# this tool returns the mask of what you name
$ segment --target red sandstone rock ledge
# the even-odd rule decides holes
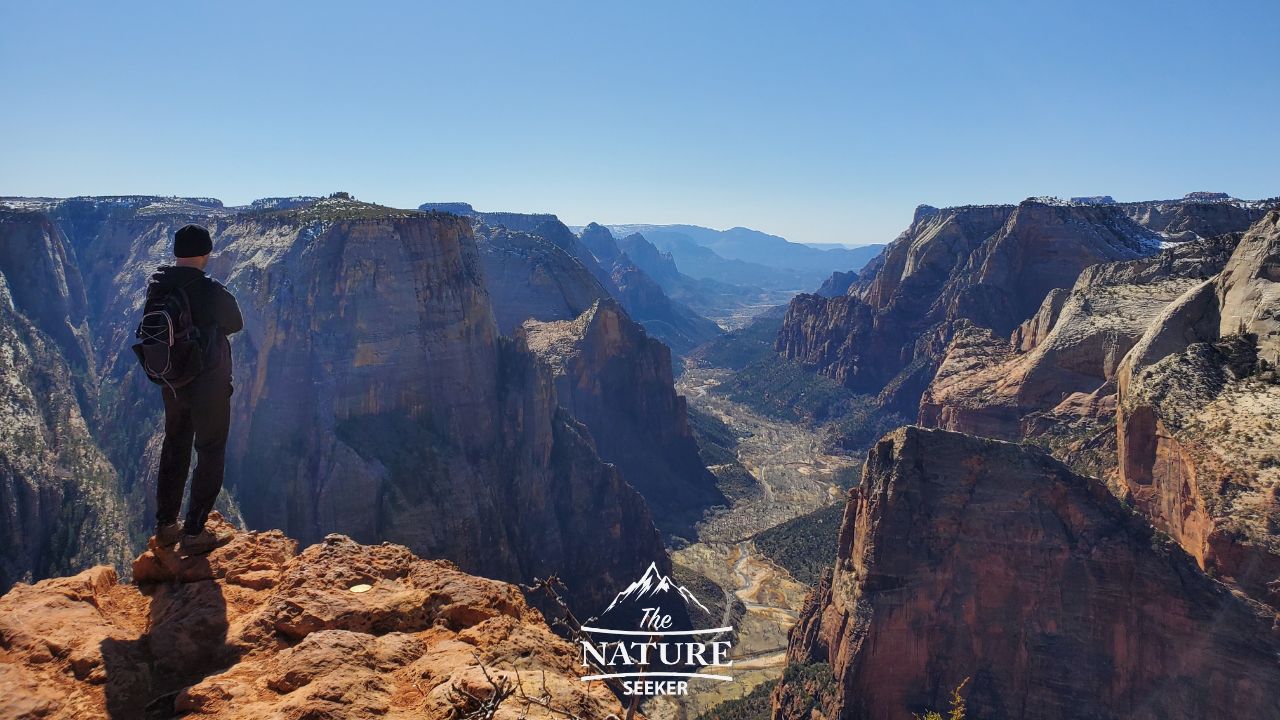
[[[462,718],[479,703],[492,702],[495,684],[509,683],[517,691],[501,703],[495,718],[603,718],[624,713],[605,685],[578,681],[574,647],[554,634],[513,585],[467,575],[450,563],[420,559],[399,545],[364,546],[336,534],[298,554],[296,543],[277,531],[244,533],[206,557],[165,564],[149,551],[134,561],[135,585],[120,584],[113,569],[99,566],[74,576],[18,585],[0,599],[0,718],[165,718],[183,715],[217,718]]]

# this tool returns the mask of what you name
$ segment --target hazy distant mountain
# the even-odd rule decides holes
[[[613,249],[605,251],[600,244],[588,245],[551,213],[481,212],[464,202],[431,202],[420,205],[419,210],[451,213],[477,221],[486,271],[501,331],[509,333],[528,317],[543,321],[575,319],[603,293],[620,301],[628,315],[679,355],[715,336],[720,330],[719,325],[666,294],[660,285],[618,250],[611,235],[602,242]],[[583,282],[585,273],[596,280]]]
[[[613,225],[609,228],[620,237],[638,231],[657,244],[654,234],[679,234],[727,259],[744,261],[772,267],[819,272],[822,278],[836,270],[858,270],[881,250],[882,245],[870,245],[851,249],[834,245],[824,248],[791,242],[782,237],[743,227],[736,227],[721,231],[694,225]]]
[[[670,254],[681,271],[694,278],[712,280],[724,283],[780,290],[796,290],[813,286],[811,273],[724,257],[712,249],[700,244],[686,234],[661,230],[648,230],[643,233],[644,237],[661,251]]]
[[[608,230],[593,223],[581,235],[584,243],[600,256],[609,257],[611,253],[621,253],[654,280],[670,298],[685,304],[697,312],[715,321],[727,329],[737,327],[750,319],[762,308],[787,302],[795,292],[788,288],[778,289],[727,283],[708,278],[694,278],[680,271],[671,253],[661,251],[641,234],[635,233],[614,242]],[[695,246],[697,251],[713,256],[713,262],[736,263],[742,262],[724,260],[702,246]],[[776,270],[759,266],[759,274],[777,274]]]

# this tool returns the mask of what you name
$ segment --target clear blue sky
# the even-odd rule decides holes
[[[233,205],[264,196],[350,191],[362,199],[411,208],[424,201],[465,200],[484,210],[551,211],[569,223],[687,222],[715,227],[750,226],[806,242],[888,241],[908,223],[913,206],[1015,201],[1031,195],[1110,194],[1121,200],[1173,197],[1202,188],[1251,198],[1280,195],[1280,85],[1280,3],[1128,2],[713,3],[709,2],[449,3],[5,2],[0,7],[0,72],[2,79],[0,194],[49,195],[143,193],[216,196]]]

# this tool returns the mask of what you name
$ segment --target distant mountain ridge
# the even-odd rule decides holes
[[[614,233],[623,236],[637,232],[647,235],[654,233],[682,234],[700,245],[709,248],[724,258],[797,270],[827,273],[836,270],[856,270],[878,253],[882,245],[870,245],[851,249],[838,246],[823,248],[792,242],[783,237],[744,227],[734,227],[722,231],[700,226],[683,224],[665,225],[609,225]]]
[[[479,240],[482,256],[501,331],[508,335],[528,317],[542,321],[573,320],[603,296],[618,300],[632,318],[679,356],[719,333],[718,324],[665,293],[663,287],[618,250],[611,236],[602,241],[613,249],[602,252],[602,245],[585,242],[551,213],[482,212],[465,202],[428,203],[418,206],[421,211],[444,212],[472,219]]]

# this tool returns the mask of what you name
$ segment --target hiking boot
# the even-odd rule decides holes
[[[228,543],[234,537],[232,532],[216,533],[206,527],[199,533],[195,535],[183,534],[179,545],[179,554],[183,556],[189,556],[205,554]]]
[[[160,525],[157,525],[154,537],[156,546],[162,548],[169,548],[178,543],[181,537],[181,526],[176,522],[172,522]]]

